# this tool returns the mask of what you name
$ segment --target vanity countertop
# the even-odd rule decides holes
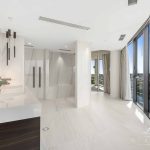
[[[37,117],[40,117],[41,115],[41,104],[39,100],[29,91],[24,92],[26,93],[15,94],[7,95],[0,95],[0,123],[15,121],[25,119]]]

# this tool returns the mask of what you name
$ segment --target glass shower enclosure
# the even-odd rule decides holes
[[[25,50],[25,82],[26,88],[30,90],[37,98],[42,99],[56,99],[61,98],[74,97],[75,85],[75,75],[74,71],[75,59],[75,54],[71,53],[64,53],[56,51],[44,50],[42,50],[27,48]]]

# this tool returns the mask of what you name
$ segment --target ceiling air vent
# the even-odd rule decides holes
[[[124,34],[122,34],[119,39],[119,41],[123,41],[126,35]]]
[[[88,27],[75,24],[67,22],[65,22],[63,21],[50,18],[48,18],[40,16],[39,19],[39,20],[43,21],[57,24],[70,27],[84,30],[88,30],[91,28]]]
[[[137,1],[139,0],[128,0],[128,6],[132,5],[137,4]]]
[[[59,49],[59,51],[64,51],[68,52],[72,50],[66,49]]]

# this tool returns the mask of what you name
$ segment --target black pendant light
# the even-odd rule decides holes
[[[10,60],[10,45],[11,47],[10,42],[11,35],[11,31],[12,30],[8,29],[8,38],[9,42],[8,46],[9,44],[8,53],[8,60]]]
[[[13,33],[14,43],[14,59],[16,56],[16,49],[15,42],[16,36],[16,32]]]
[[[7,40],[6,47],[7,48],[6,51],[6,58],[7,62],[6,60],[7,67],[8,66],[11,54],[10,52],[11,48],[11,42],[10,44],[11,40],[11,35],[12,37],[11,32],[11,31],[9,28],[7,32],[6,30],[6,36]],[[13,32],[14,46],[13,50],[14,48],[14,59],[16,56],[16,44],[15,46],[16,38],[16,32]]]

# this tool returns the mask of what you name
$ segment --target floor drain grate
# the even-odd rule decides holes
[[[50,129],[48,127],[44,127],[42,130],[46,132],[47,131]]]

